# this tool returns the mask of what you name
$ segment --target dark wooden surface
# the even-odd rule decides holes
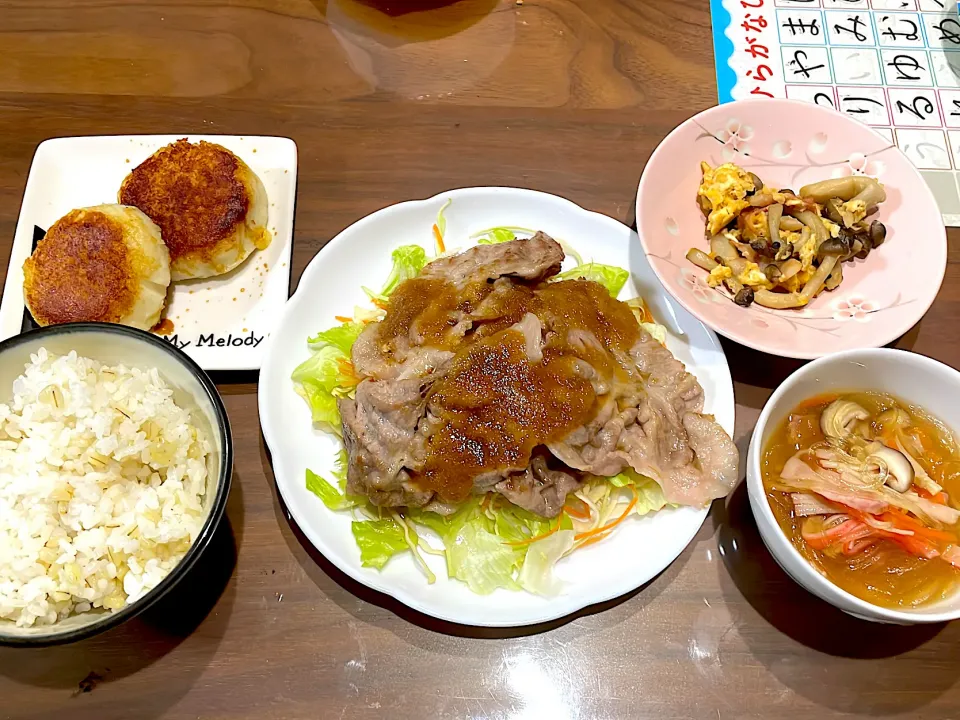
[[[920,717],[960,717],[960,624],[920,628],[881,627],[856,621],[816,600],[786,578],[761,545],[742,487],[714,507],[697,538],[673,565],[641,591],[579,617],[528,633],[498,633],[443,626],[356,586],[309,550],[284,518],[259,430],[254,376],[219,378],[238,444],[234,489],[217,542],[173,598],[109,634],[64,648],[0,651],[0,717],[19,718],[465,718],[478,719]],[[316,251],[347,224],[386,205],[460,186],[492,184],[530,187],[565,196],[587,208],[626,220],[644,161],[672,126],[716,101],[708,0],[320,0],[0,0],[0,254],[4,267],[34,147],[48,136],[174,132],[289,135],[298,142],[300,157],[293,282]],[[950,267],[934,308],[899,344],[955,365],[960,359],[960,248],[951,232]],[[737,441],[743,449],[765,397],[796,365],[727,344],[738,400]]]

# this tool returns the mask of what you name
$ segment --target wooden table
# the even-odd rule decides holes
[[[12,718],[405,718],[661,718],[956,717],[960,712],[960,625],[900,629],[866,624],[843,615],[800,589],[779,570],[761,544],[741,485],[726,502],[716,502],[698,537],[672,566],[642,590],[573,619],[528,631],[503,633],[444,626],[356,585],[311,551],[283,516],[259,429],[255,376],[217,378],[234,427],[237,449],[234,489],[216,544],[184,584],[161,607],[101,637],[66,647],[0,651],[0,716]],[[658,142],[682,119],[716,102],[708,0],[164,0],[0,0],[0,242],[4,267],[33,150],[43,138],[65,135],[181,132],[289,135],[299,144],[300,161],[293,278],[324,244],[350,222],[387,205],[465,185],[514,185],[552,192],[620,220],[628,219],[642,165]],[[951,232],[950,266],[939,298],[922,323],[897,344],[948,362],[960,362],[960,248]],[[763,400],[795,365],[727,344],[738,400],[737,443],[744,451]]]

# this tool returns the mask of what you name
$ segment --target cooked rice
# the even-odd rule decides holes
[[[13,398],[9,405],[0,404],[0,618],[15,621],[18,626],[49,625],[72,614],[99,609],[116,610],[146,594],[178,564],[201,529],[206,514],[204,506],[210,441],[191,421],[190,412],[178,406],[157,371],[106,365],[76,355],[56,356],[41,348],[13,384]]]

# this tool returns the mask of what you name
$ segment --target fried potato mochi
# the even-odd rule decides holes
[[[42,326],[73,322],[96,321],[122,324],[148,330],[158,323],[166,302],[167,290],[171,280],[169,256],[158,226],[137,208],[108,204],[73,210],[56,222],[49,230],[23,265],[25,302],[35,321]]]
[[[169,250],[173,280],[205,278],[223,274],[238,266],[256,249],[265,249],[272,238],[267,228],[268,202],[266,191],[260,179],[242,160],[222,146],[202,141],[195,144],[182,139],[162,148],[134,169],[124,180],[119,193],[120,203],[137,207],[149,216],[161,229],[163,239]]]

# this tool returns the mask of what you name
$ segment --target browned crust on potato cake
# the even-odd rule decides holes
[[[160,227],[163,240],[169,250],[171,263],[185,255],[208,261],[217,255],[217,245],[233,233],[237,226],[244,223],[252,199],[246,186],[236,176],[240,166],[238,158],[221,146],[203,141],[194,144],[182,139],[159,150],[133,170],[124,181],[119,194],[120,203],[137,207]]]
[[[136,265],[143,260],[133,256],[123,239],[123,226],[103,213],[74,210],[59,220],[38,244],[34,254],[24,262],[24,287],[26,302],[35,320],[41,325],[86,321],[120,322],[134,305],[139,284]]]

